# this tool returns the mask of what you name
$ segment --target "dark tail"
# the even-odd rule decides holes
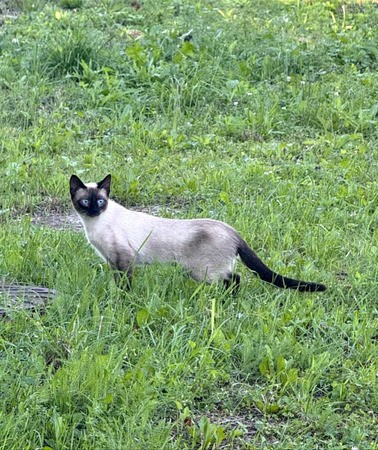
[[[262,280],[272,284],[280,288],[284,288],[295,289],[301,292],[307,292],[324,291],[326,290],[326,286],[322,284],[297,280],[285,277],[274,272],[265,265],[244,240],[241,240],[238,249],[238,254],[245,265],[251,270],[257,273]]]

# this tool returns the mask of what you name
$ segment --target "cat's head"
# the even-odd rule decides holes
[[[91,217],[96,217],[103,213],[106,209],[108,205],[110,190],[111,176],[109,173],[103,180],[98,183],[90,183],[84,184],[76,175],[72,175],[70,179],[70,191],[72,203],[79,214]]]

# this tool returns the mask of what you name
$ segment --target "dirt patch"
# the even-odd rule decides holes
[[[220,410],[208,411],[201,414],[185,417],[173,434],[174,437],[179,435],[187,440],[188,444],[195,445],[193,448],[199,448],[200,442],[207,441],[208,444],[212,443],[218,450],[243,449],[255,445],[260,445],[256,441],[263,428],[263,440],[274,448],[279,442],[279,435],[280,420],[278,417],[265,417],[260,411],[255,408],[245,410],[241,410],[236,413]],[[218,442],[216,442],[219,437],[221,437]]]
[[[41,210],[34,211],[32,218],[32,223],[38,226],[43,226],[53,228],[59,230],[83,231],[83,226],[77,214],[72,210],[66,211],[58,209]],[[157,216],[169,213],[173,215],[179,214],[180,210],[176,208],[157,205],[145,207],[131,207],[130,210],[141,212]]]
[[[81,231],[83,228],[82,224],[78,216],[74,212],[70,212],[66,213],[59,211],[52,211],[48,212],[38,212],[33,215],[32,219],[32,223],[38,226],[43,226],[52,228],[60,230],[65,230],[69,229],[75,231]]]
[[[18,17],[19,11],[17,11],[15,7],[10,0],[0,0],[0,25],[3,25],[4,21],[8,19],[15,19]]]
[[[259,419],[258,414],[255,418],[250,412],[242,412],[232,415],[225,412],[214,412],[206,414],[212,424],[223,427],[231,436],[234,432],[236,436],[232,440],[234,445],[252,443],[257,433],[257,430],[255,422]],[[230,448],[230,439],[226,439],[219,446],[220,449],[226,449]]]

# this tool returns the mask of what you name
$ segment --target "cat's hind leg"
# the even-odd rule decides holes
[[[230,273],[229,272],[228,277],[223,279],[224,287],[226,290],[231,289],[232,289],[232,292],[235,293],[239,290],[241,278],[239,274],[237,273]]]
[[[208,283],[213,283],[222,281],[227,289],[229,287],[234,284],[236,288],[240,283],[240,275],[234,272],[235,262],[236,264],[235,257],[232,260],[225,263],[223,261],[220,263],[216,261],[206,265],[201,265],[191,268],[191,276],[197,281],[204,281]]]

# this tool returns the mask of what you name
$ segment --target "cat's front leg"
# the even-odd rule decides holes
[[[117,286],[121,288],[126,290],[130,290],[132,286],[132,267],[130,266],[127,270],[123,271],[120,270],[112,266],[110,267],[112,267],[114,279]]]
[[[128,250],[123,250],[119,249],[114,252],[109,259],[109,265],[113,271],[114,279],[118,287],[123,288],[127,290],[131,289],[133,269],[132,261],[133,263],[133,258],[131,254]]]

